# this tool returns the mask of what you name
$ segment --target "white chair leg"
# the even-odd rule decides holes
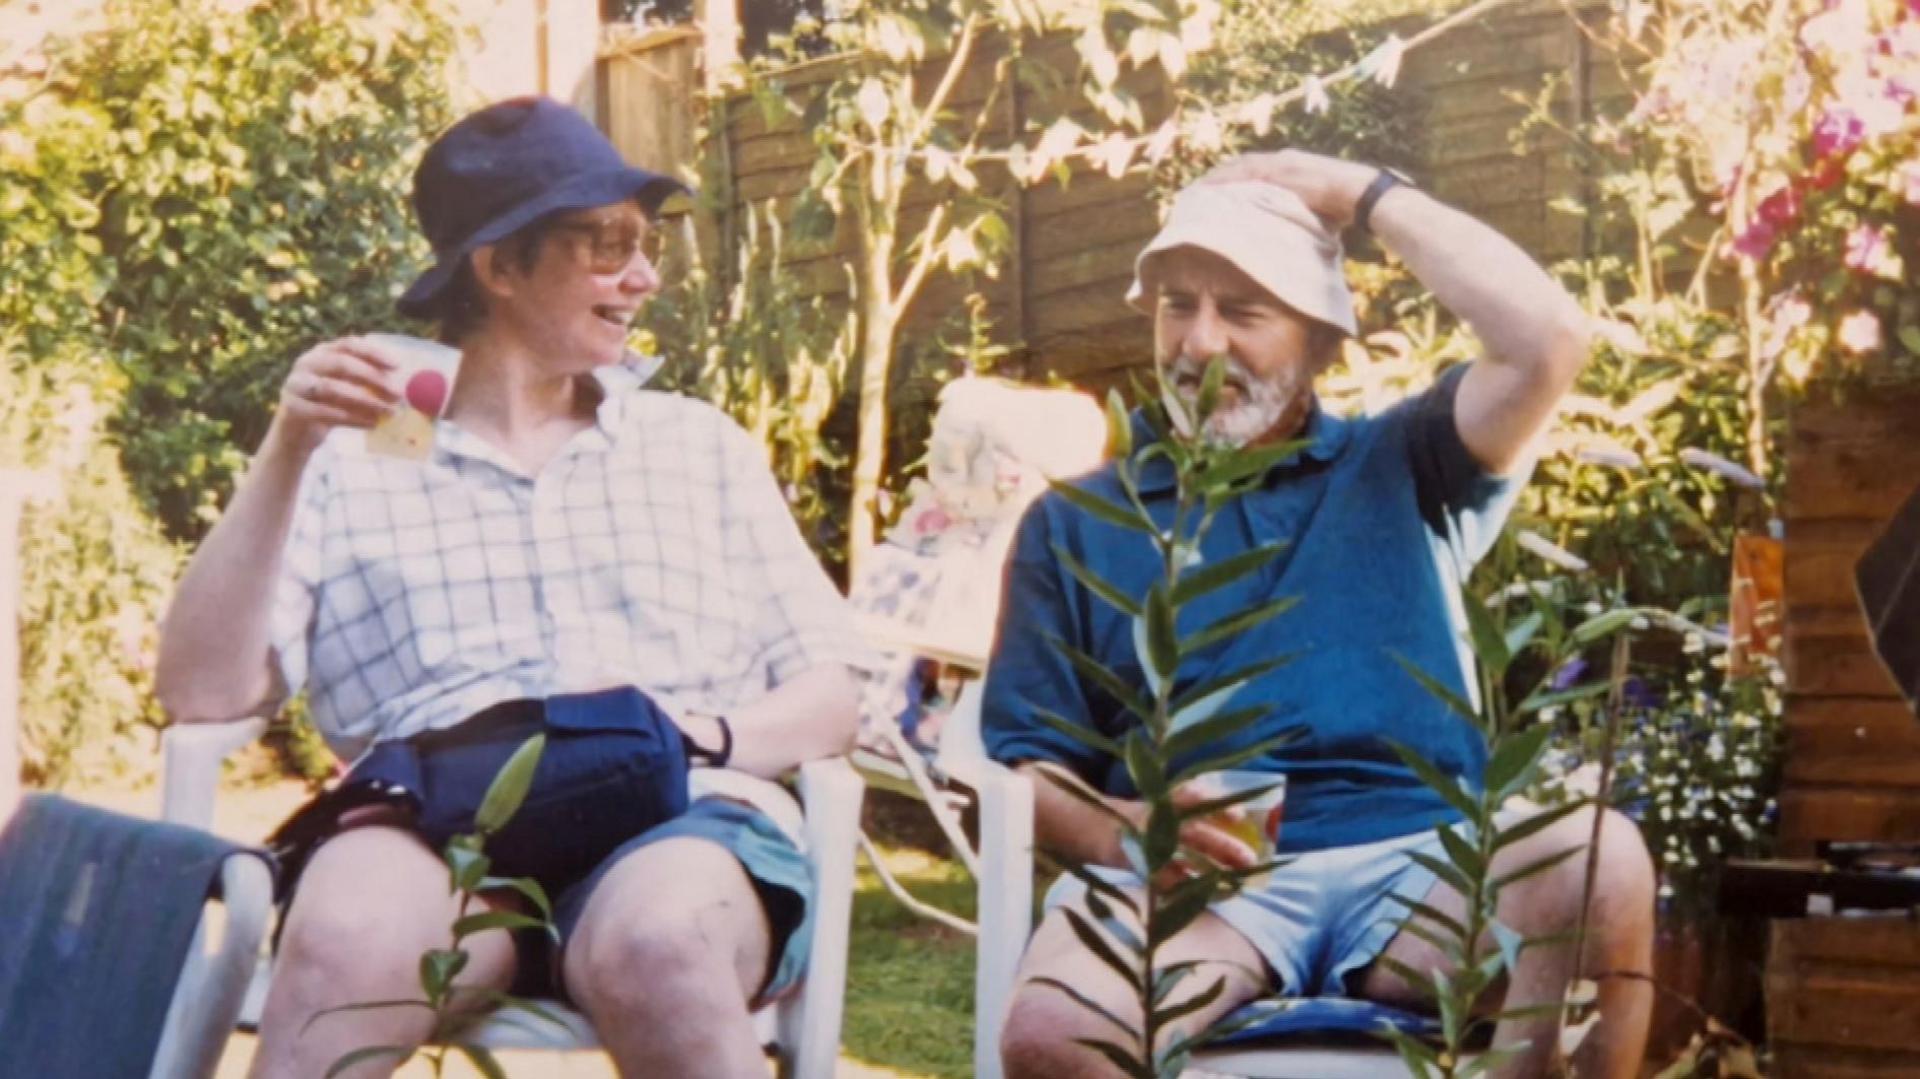
[[[983,758],[953,761],[952,775],[973,788],[979,798],[980,870],[978,881],[978,943],[975,984],[974,1074],[980,1079],[999,1079],[1001,1072],[999,1044],[1021,956],[1032,930],[1033,828],[1033,789],[1028,778]]]
[[[805,813],[809,852],[817,873],[814,917],[806,977],[796,997],[780,1008],[780,1023],[783,1072],[797,1079],[831,1079],[837,1068],[846,987],[856,845],[864,786],[850,765],[842,758],[807,763],[800,771],[800,793]]]
[[[197,1079],[214,1075],[252,979],[271,914],[273,881],[266,865],[259,857],[238,853],[225,859],[221,872],[224,923],[214,952],[207,952],[210,918],[205,913],[197,926],[168,1011],[149,1079]]]

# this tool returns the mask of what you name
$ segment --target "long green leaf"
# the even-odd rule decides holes
[[[1048,710],[1037,708],[1034,712],[1034,718],[1045,727],[1070,738],[1076,742],[1105,756],[1118,757],[1122,751],[1118,743],[1083,724],[1073,722]]]
[[[1486,766],[1484,786],[1494,802],[1503,802],[1517,792],[1529,779],[1534,766],[1544,751],[1553,729],[1550,725],[1540,724],[1499,740]]]
[[[1462,591],[1461,599],[1475,653],[1480,662],[1498,678],[1503,675],[1510,664],[1512,656],[1505,639],[1484,604],[1470,592]]]
[[[386,1000],[370,1001],[334,1006],[318,1010],[308,1017],[301,1029],[302,1036],[320,1019],[336,1013],[380,1010],[404,1007],[415,1007],[433,1011],[434,1007],[430,1002],[418,999],[392,999]]]
[[[1151,521],[1143,518],[1134,510],[1087,491],[1075,483],[1056,480],[1048,480],[1050,489],[1073,505],[1097,519],[1112,525],[1154,537],[1158,533]]]
[[[475,934],[491,930],[544,929],[548,925],[545,920],[516,912],[501,910],[491,910],[464,916],[453,922],[453,934],[457,941]]]
[[[511,890],[521,895],[534,905],[543,917],[550,919],[552,915],[551,903],[544,888],[535,879],[527,878],[485,877],[471,889],[476,895],[496,890]]]
[[[1043,985],[1060,991],[1081,1006],[1107,1022],[1123,1033],[1133,1034],[1134,1025],[1119,1017],[1103,1004],[1090,997],[1071,985],[1059,979],[1048,976],[1035,976],[1031,980],[1034,984]]]
[[[1528,943],[1521,935],[1496,918],[1489,922],[1489,929],[1497,944],[1499,954],[1507,971],[1517,970],[1520,955]]]
[[[1476,848],[1454,829],[1444,827],[1437,830],[1442,846],[1451,862],[1468,879],[1480,879],[1485,876],[1487,863]]]
[[[1115,1043],[1102,1040],[1076,1037],[1074,1043],[1098,1053],[1126,1075],[1133,1076],[1141,1076],[1149,1074],[1149,1065],[1142,1058],[1134,1056],[1128,1048]]]
[[[325,1074],[325,1079],[331,1079],[362,1063],[386,1057],[392,1057],[396,1067],[411,1059],[417,1049],[403,1046],[371,1046],[354,1050],[342,1056],[331,1065]]]
[[[1183,606],[1200,597],[1225,587],[1265,566],[1288,546],[1288,541],[1282,540],[1262,544],[1219,561],[1183,571],[1172,591],[1171,598],[1176,606]]]
[[[1070,574],[1084,586],[1111,606],[1130,617],[1138,617],[1142,610],[1141,605],[1086,566],[1069,550],[1062,544],[1054,543],[1051,548],[1056,558]]]
[[[519,809],[530,787],[545,744],[545,734],[536,734],[524,742],[513,754],[492,781],[475,816],[474,829],[482,835],[495,835]]]
[[[1141,730],[1129,732],[1124,744],[1122,755],[1127,771],[1142,799],[1150,802],[1166,797],[1169,787],[1165,766]]]
[[[1457,781],[1441,772],[1415,750],[1395,740],[1387,739],[1387,745],[1426,786],[1442,797],[1446,803],[1471,821],[1480,821],[1482,812],[1481,804],[1465,792]]]
[[[1140,915],[1140,906],[1138,901],[1124,890],[1092,871],[1089,867],[1070,862],[1063,870],[1087,887],[1090,901],[1097,896],[1103,902],[1117,903],[1126,909],[1137,921]],[[1138,951],[1137,940],[1115,932],[1116,937],[1133,950]],[[1096,912],[1096,916],[1106,920],[1110,915],[1103,912]]]
[[[1510,825],[1497,830],[1492,843],[1492,849],[1498,851],[1546,829],[1586,807],[1588,803],[1582,799],[1544,810]]]
[[[1195,487],[1202,492],[1211,491],[1245,480],[1264,475],[1276,465],[1299,453],[1310,444],[1308,440],[1295,440],[1247,449],[1228,456],[1205,469],[1195,482]]]
[[[1254,742],[1235,750],[1187,762],[1169,777],[1170,784],[1177,785],[1197,776],[1212,772],[1231,770],[1267,757],[1276,750],[1297,740],[1301,732],[1297,730],[1288,730]]]
[[[1505,645],[1510,657],[1516,657],[1525,652],[1543,626],[1544,617],[1539,611],[1535,611],[1514,624],[1505,633]]]
[[[1143,853],[1150,876],[1169,863],[1179,849],[1179,817],[1177,811],[1162,794],[1149,803],[1149,814],[1143,841]]]
[[[1110,389],[1105,400],[1105,410],[1108,432],[1108,458],[1113,459],[1124,459],[1131,456],[1133,448],[1132,423],[1124,402],[1116,389]]]
[[[1195,654],[1221,641],[1232,638],[1277,616],[1297,605],[1300,597],[1292,596],[1272,600],[1244,611],[1203,630],[1197,631],[1178,642],[1181,655]]]
[[[1435,1049],[1391,1026],[1384,1026],[1376,1033],[1384,1040],[1388,1041],[1399,1054],[1403,1065],[1414,1079],[1434,1079],[1438,1072],[1438,1054]]]
[[[1562,691],[1554,691],[1545,693],[1535,692],[1523,700],[1515,709],[1516,715],[1526,715],[1547,707],[1556,707],[1603,695],[1609,691],[1611,685],[1603,680],[1581,685]]]
[[[1129,712],[1143,720],[1153,714],[1151,701],[1139,695],[1138,691],[1093,657],[1077,647],[1057,638],[1051,638],[1051,644],[1064,655],[1079,674],[1098,686]]]
[[[1186,890],[1168,898],[1152,912],[1149,924],[1149,939],[1162,942],[1170,940],[1184,930],[1203,914],[1214,899],[1219,883],[1218,875],[1208,873],[1193,878],[1207,887]]]
[[[1239,667],[1220,675],[1195,683],[1174,697],[1169,705],[1176,731],[1189,722],[1184,713],[1194,705],[1227,691],[1234,691],[1248,683],[1289,664],[1298,658],[1299,653],[1287,653],[1276,657]]]
[[[1629,626],[1641,613],[1629,608],[1611,610],[1588,619],[1572,630],[1571,639],[1575,645],[1585,645],[1611,635]]]
[[[1176,613],[1168,598],[1168,594],[1163,584],[1156,583],[1148,592],[1142,617],[1145,629],[1146,652],[1138,657],[1141,666],[1154,671],[1162,682],[1171,681],[1177,672],[1182,653],[1175,623]]]
[[[1445,912],[1422,901],[1410,899],[1396,894],[1390,894],[1387,898],[1409,909],[1412,914],[1445,930],[1458,940],[1464,940],[1468,935],[1467,927],[1456,918]],[[1410,917],[1403,927],[1412,929],[1415,919]]]
[[[507,1073],[489,1049],[473,1043],[463,1042],[457,1045],[458,1049],[468,1060],[486,1079],[508,1079]]]
[[[470,957],[466,951],[434,949],[422,953],[419,962],[419,976],[421,985],[432,999],[442,997],[451,988],[453,980],[467,965]]]
[[[1061,907],[1071,929],[1082,944],[1092,954],[1122,979],[1123,983],[1137,990],[1141,987],[1141,975],[1138,962],[1123,958],[1108,939],[1083,915],[1071,907]]]
[[[484,879],[490,868],[490,858],[480,851],[454,844],[448,844],[443,851],[443,859],[450,868],[449,894],[456,894],[463,891],[474,891],[479,882]]]
[[[1465,877],[1449,862],[1420,851],[1410,851],[1406,854],[1412,860],[1430,871],[1441,881],[1462,895],[1469,895],[1473,890],[1470,880]]]
[[[1076,775],[1061,768],[1041,768],[1039,773],[1057,788],[1075,798],[1125,828],[1134,828],[1133,823],[1113,808],[1103,795],[1093,789]]]
[[[1495,893],[1508,885],[1546,871],[1585,850],[1585,844],[1583,843],[1562,850],[1502,876],[1490,882],[1490,886]]]
[[[1182,1002],[1159,1010],[1157,1016],[1163,1029],[1168,1025],[1208,1007],[1220,998],[1226,987],[1226,978],[1222,976],[1213,981],[1206,989]]]
[[[1271,711],[1265,704],[1250,707],[1233,709],[1186,726],[1177,726],[1164,742],[1164,754],[1169,761],[1178,760],[1227,739],[1265,717]]]
[[[1481,720],[1476,710],[1463,698],[1428,674],[1416,664],[1397,651],[1389,652],[1397,663],[1431,694],[1443,702],[1453,712],[1470,723],[1478,725]]]

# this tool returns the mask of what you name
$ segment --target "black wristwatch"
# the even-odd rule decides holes
[[[1354,225],[1365,231],[1371,231],[1370,218],[1375,205],[1388,191],[1397,186],[1417,187],[1412,178],[1400,170],[1390,167],[1381,167],[1372,181],[1356,202],[1353,218]]]

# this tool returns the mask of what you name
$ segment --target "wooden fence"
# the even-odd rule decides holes
[[[1627,99],[1626,82],[1559,0],[1533,0],[1500,11],[1407,55],[1396,93],[1423,138],[1416,150],[1421,180],[1441,198],[1491,223],[1544,261],[1582,255],[1591,243],[1581,218],[1552,208],[1556,202],[1590,203],[1590,178],[1564,142],[1542,137],[1517,147],[1510,137],[1550,79],[1549,110],[1558,121],[1573,122]],[[1068,183],[1019,188],[1003,176],[983,176],[984,187],[1003,196],[1014,241],[999,278],[965,284],[935,276],[906,338],[952,311],[970,286],[983,292],[1002,337],[1022,344],[1030,374],[1053,373],[1097,389],[1148,359],[1147,321],[1122,303],[1134,256],[1157,228],[1157,213],[1146,176],[1111,177],[1081,166]],[[692,150],[693,113],[676,91],[663,89],[662,72],[691,72],[699,42],[690,36],[627,44],[603,59],[603,122],[633,160],[656,164],[687,161]],[[814,156],[809,135],[795,119],[768,125],[757,103],[739,95],[721,102],[724,142],[718,145],[736,211],[749,203],[790,197],[803,189]],[[833,243],[798,253],[789,270],[815,295],[844,292],[855,239],[845,222]],[[957,111],[986,106],[997,51],[987,46],[970,66],[954,102]],[[1019,131],[1028,117],[1049,115],[1054,102],[1032,102],[1015,89],[995,96],[995,126],[1003,133]],[[790,89],[832,79],[848,61],[832,57],[791,68],[781,76]],[[1132,87],[1152,121],[1165,114],[1172,100],[1167,87],[1137,81]],[[1036,53],[1069,68],[1078,58],[1065,39],[1041,43]],[[936,194],[916,187],[905,198],[910,227]],[[1409,20],[1403,34],[1418,29],[1425,20]]]

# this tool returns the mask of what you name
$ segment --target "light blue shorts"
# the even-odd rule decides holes
[[[1437,878],[1408,855],[1418,852],[1446,860],[1437,832],[1431,830],[1360,845],[1289,855],[1260,889],[1251,888],[1208,909],[1254,945],[1272,972],[1276,992],[1290,996],[1350,996],[1357,987],[1347,983],[1348,976],[1376,959],[1400,928],[1409,910],[1393,896],[1424,902]],[[1046,894],[1045,909],[1080,900],[1087,887],[1072,875],[1062,875]],[[1123,870],[1101,867],[1094,872],[1119,887],[1138,887],[1138,878]]]

